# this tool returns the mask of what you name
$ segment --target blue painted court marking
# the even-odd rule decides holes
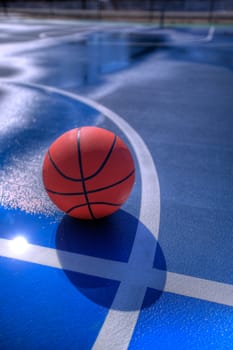
[[[101,349],[104,347],[110,349],[126,349],[129,343],[138,318],[139,312],[142,306],[147,287],[159,289],[157,282],[160,271],[152,268],[155,250],[155,246],[151,244],[151,238],[140,243],[140,230],[138,230],[135,241],[140,249],[143,246],[146,250],[146,256],[140,255],[142,250],[133,250],[128,264],[126,269],[122,268],[122,273],[114,277],[118,280],[124,280],[117,293],[112,305],[113,309],[110,310],[96,341],[94,348]],[[233,286],[186,276],[168,273],[165,286],[165,290],[180,294],[191,296],[229,305],[233,305]],[[146,186],[144,182],[145,178],[148,179],[148,184],[152,184],[155,180],[151,174],[146,174],[149,169],[148,164],[148,159],[145,159],[149,152],[143,153],[145,145],[137,133],[133,134],[136,140],[131,140],[131,129],[128,124],[123,121],[123,125],[121,124],[122,131],[125,132],[132,144],[138,159],[140,168],[144,166],[142,170],[142,201],[140,217],[150,228],[151,232],[155,232],[155,239],[158,232],[159,216],[157,222],[153,222],[154,206],[153,207],[153,214],[148,216],[148,208],[152,207],[153,201],[146,197],[145,192]],[[31,251],[29,255],[29,260],[39,257],[39,261],[33,261],[36,263],[48,265],[48,263],[57,268],[62,268],[53,251],[43,247],[38,247],[42,250],[38,256],[37,252],[38,246],[30,245]],[[144,272],[148,273],[148,283],[145,287],[145,281],[136,281],[141,283],[141,288],[138,288],[138,294],[132,300],[132,287],[135,292],[135,284],[128,280],[129,274],[126,272],[131,268],[139,268],[143,265],[143,269],[139,275],[143,275]],[[94,275],[99,271],[109,273],[107,266],[109,260],[98,259],[93,261],[92,270],[88,272]],[[99,104],[81,97],[83,103],[89,103],[106,116],[110,113],[114,121],[122,121],[120,117]],[[35,85],[34,87],[57,93],[61,93],[74,99],[79,99],[79,96],[56,89]],[[63,252],[67,257],[66,261],[68,261],[72,264],[73,259],[81,259],[80,263],[75,265],[81,267],[89,264],[89,256],[85,264],[82,262],[83,256],[69,255],[70,253]],[[5,240],[1,240],[2,254],[10,254],[9,241]],[[123,309],[132,302],[137,311],[124,312],[118,309]],[[121,271],[117,262],[112,271],[116,272]],[[141,264],[143,259],[147,260],[149,256],[149,264]],[[67,269],[72,270],[72,266],[68,264]],[[128,299],[124,305],[125,296],[125,292]],[[152,158],[150,156],[149,164],[151,160],[154,167]],[[11,257],[17,257],[14,252]],[[150,188],[149,193],[154,195]],[[109,277],[114,279],[113,274]],[[149,251],[147,249],[150,244]],[[137,149],[140,145],[140,150]],[[144,172],[146,177],[143,177]],[[151,262],[150,257],[153,257]],[[88,273],[86,270],[83,272]],[[117,333],[116,337],[113,336]]]

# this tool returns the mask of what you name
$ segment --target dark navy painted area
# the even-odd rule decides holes
[[[71,283],[68,283],[65,275],[63,271],[55,269],[18,261],[0,257],[0,264],[1,287],[0,296],[0,339],[1,349],[8,350],[25,349],[25,350],[50,348],[63,349],[69,349],[74,348],[82,350],[91,349],[106,316],[108,310],[92,302],[77,291]],[[111,304],[117,288],[112,286],[111,291],[108,288],[108,293],[105,297],[105,302]]]
[[[198,349],[209,350],[213,350],[217,349],[221,350],[232,349],[233,338],[232,325],[232,310],[225,306],[168,293],[164,293],[155,305],[148,310],[142,310],[136,327],[134,336],[129,347],[130,350],[134,349],[139,350],[152,350],[158,348],[162,350],[172,350],[176,349],[183,350],[189,349],[194,350]],[[145,300],[153,295],[154,291],[148,289]]]

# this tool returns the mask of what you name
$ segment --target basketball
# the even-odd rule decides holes
[[[44,186],[48,195],[54,204],[61,210],[72,217],[91,220],[101,218],[110,215],[119,209],[127,199],[132,189],[135,178],[135,168],[133,158],[128,148],[121,138],[110,131],[97,127],[87,126],[67,131],[53,142],[45,156],[42,174]]]

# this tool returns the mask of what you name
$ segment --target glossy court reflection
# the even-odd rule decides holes
[[[147,292],[142,307],[149,307],[157,301],[162,293],[165,284],[166,276],[166,264],[164,256],[160,246],[153,236],[144,225],[133,216],[122,210],[120,210],[109,217],[95,221],[81,221],[68,216],[64,216],[58,228],[56,238],[56,245],[58,257],[67,277],[81,293],[94,302],[108,308],[111,306],[120,283],[122,282],[127,283],[135,288],[150,287],[148,269],[144,259],[140,258],[133,264],[128,263],[136,232],[138,231],[142,238],[150,239],[152,244],[156,246],[156,252],[153,266],[149,267],[149,270],[153,272],[153,276],[156,280],[156,288]],[[61,252],[66,251],[86,256],[98,258],[103,263],[96,266],[96,274],[88,275],[65,270],[67,255]],[[124,311],[133,311],[134,307],[129,304],[121,309]],[[115,276],[114,279],[108,279],[109,274]],[[97,277],[102,267],[101,277]],[[155,268],[161,270],[157,275]],[[142,253],[146,256],[146,251]],[[141,248],[143,252],[143,243]],[[106,274],[106,279],[103,275]]]

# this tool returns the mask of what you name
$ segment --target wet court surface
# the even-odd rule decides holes
[[[79,350],[98,349],[231,349],[233,341],[233,214],[233,101],[233,27],[182,27],[159,29],[155,26],[103,23],[9,19],[2,19],[0,26],[0,272],[1,279],[0,306],[0,349],[45,349],[49,346],[58,349],[75,348]],[[70,218],[57,210],[49,200],[42,185],[41,170],[44,156],[51,143],[64,131],[85,125],[93,125],[109,129],[121,136],[131,150],[136,163],[136,181],[132,194],[120,211],[108,218],[94,222],[81,222]]]

